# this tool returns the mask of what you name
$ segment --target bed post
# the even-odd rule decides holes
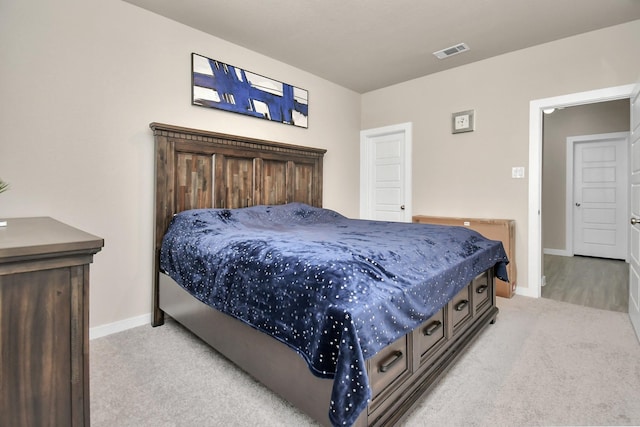
[[[152,301],[152,326],[159,326],[164,324],[164,313],[159,306],[159,273],[160,251],[163,236],[175,209],[174,205],[174,181],[167,178],[174,176],[172,172],[174,167],[174,158],[171,154],[173,150],[166,134],[160,129],[156,129],[156,122],[149,125],[154,132],[155,148],[155,199],[154,234]]]

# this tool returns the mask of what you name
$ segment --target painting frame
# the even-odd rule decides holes
[[[452,113],[451,124],[452,133],[455,134],[459,133],[472,132],[475,130],[475,110],[467,110],[454,113]]]
[[[191,105],[222,110],[264,119],[307,129],[308,125],[308,91],[279,81],[196,53],[191,53]]]

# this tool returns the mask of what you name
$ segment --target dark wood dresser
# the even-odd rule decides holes
[[[0,227],[0,426],[89,426],[89,265],[104,243],[102,239],[47,217],[7,219],[7,226]]]

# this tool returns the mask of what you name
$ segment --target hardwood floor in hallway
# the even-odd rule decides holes
[[[579,256],[570,257],[544,254],[544,274],[546,278],[546,284],[542,289],[542,297],[589,307],[621,312],[628,312],[628,294],[629,266],[625,261]]]

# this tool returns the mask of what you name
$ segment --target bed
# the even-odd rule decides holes
[[[354,220],[322,207],[322,165],[324,150],[152,123],[156,147],[156,206],[154,247],[153,326],[161,326],[167,313],[237,365],[323,425],[392,425],[406,415],[486,326],[496,320],[494,274],[506,279],[506,256],[500,242],[490,241],[467,228]]]

